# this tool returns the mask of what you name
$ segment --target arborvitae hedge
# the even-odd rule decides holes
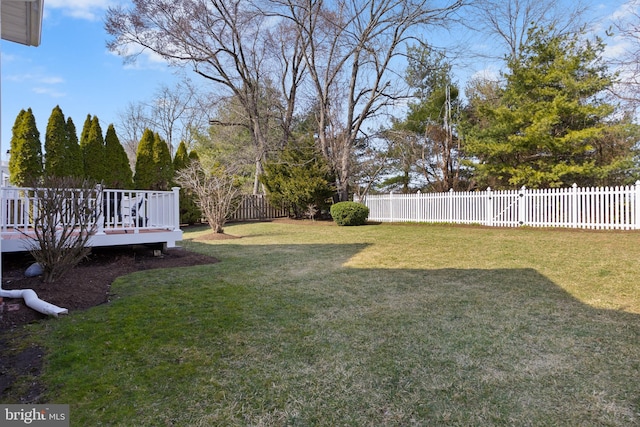
[[[56,106],[52,111],[46,129],[44,145],[45,153],[44,170],[47,175],[51,177],[61,177],[70,176],[69,165],[67,161],[67,140],[68,136],[65,118],[60,106]]]
[[[35,118],[31,109],[20,111],[12,129],[12,136],[10,144],[10,159],[9,163],[10,181],[13,185],[20,186],[31,186],[36,184],[43,174],[42,155],[42,149],[39,132],[36,125]]]
[[[110,124],[105,137],[105,163],[108,167],[105,174],[104,184],[107,188],[126,189],[133,189],[133,177],[128,158],[125,151],[118,138],[113,124]]]
[[[100,182],[104,180],[106,173],[105,154],[104,141],[98,118],[95,115],[91,121],[90,128],[85,141],[81,145],[83,155],[84,171],[86,178]],[[85,131],[83,129],[83,136]]]
[[[66,139],[67,147],[66,149],[68,166],[69,176],[77,178],[84,178],[84,170],[82,154],[79,144],[76,128],[70,116],[66,123],[67,138]]]
[[[145,129],[142,137],[138,145],[135,168],[134,183],[136,189],[152,189],[154,181],[154,161],[153,154],[155,135],[150,129]]]
[[[201,222],[202,217],[202,213],[196,202],[195,197],[191,191],[181,187],[179,197],[180,221],[181,223],[192,224]],[[173,161],[174,174],[188,166],[193,160],[187,152],[186,144],[182,141],[179,145]],[[197,160],[197,153],[193,152],[196,160]]]
[[[169,190],[172,184],[174,174],[170,151],[167,143],[156,133],[154,137],[153,154],[153,161],[155,173],[155,181],[152,186],[152,189],[157,190]]]

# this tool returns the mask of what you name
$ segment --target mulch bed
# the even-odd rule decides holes
[[[38,277],[26,278],[23,272],[34,262],[29,254],[2,254],[2,287],[7,290],[20,289],[33,289],[41,299],[69,310],[69,315],[109,301],[111,284],[117,277],[137,271],[161,268],[183,267],[215,263],[215,258],[176,248],[169,249],[159,256],[153,248],[142,246],[128,246],[124,247],[94,248],[90,256],[63,277],[54,283],[46,284]],[[7,403],[39,403],[44,390],[37,380],[42,364],[44,353],[43,349],[36,347],[21,348],[12,340],[20,340],[14,333],[9,336],[8,331],[19,331],[18,327],[31,322],[39,321],[48,317],[27,307],[21,299],[4,298],[0,304],[0,401]],[[9,392],[16,378],[27,375],[36,378],[30,388],[22,393],[17,402],[6,402],[5,393]]]

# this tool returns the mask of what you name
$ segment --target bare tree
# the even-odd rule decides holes
[[[198,98],[197,91],[190,81],[185,79],[172,88],[166,85],[161,85],[156,92],[154,97],[150,104],[150,118],[152,128],[160,134],[166,140],[172,155],[180,141],[184,141],[189,146],[191,142],[191,132],[207,123],[205,119],[209,109],[203,109],[202,102]]]
[[[90,253],[90,249],[87,244],[92,235],[97,231],[98,221],[102,214],[102,203],[100,203],[100,192],[94,183],[86,180],[82,181],[72,177],[47,177],[42,184],[32,190],[34,202],[33,220],[35,237],[29,251],[35,259],[43,268],[43,281],[48,283],[53,282],[69,271]]]
[[[227,166],[218,165],[208,172],[204,170],[200,162],[194,161],[187,167],[177,172],[176,180],[178,184],[191,191],[195,196],[197,204],[213,232],[218,233],[223,233],[223,228],[227,217],[235,210],[240,187],[232,169]]]
[[[616,95],[622,99],[630,103],[635,109],[640,101],[640,0],[629,0],[620,10],[614,23],[616,36],[623,51],[617,53],[611,60],[612,65],[619,71],[619,80],[614,90]]]
[[[213,108],[206,98],[206,94],[201,94],[194,86],[192,82],[185,78],[173,87],[166,85],[159,86],[151,100],[142,100],[135,103],[131,102],[119,115],[120,122],[118,126],[119,133],[122,137],[124,146],[133,166],[135,159],[138,144],[145,129],[149,128],[160,134],[167,143],[171,153],[173,155],[179,141],[184,141],[189,147],[194,140],[194,133],[200,132],[208,123],[208,115]]]
[[[147,111],[146,105],[142,102],[130,102],[123,111],[119,112],[119,122],[117,126],[119,138],[129,158],[132,169],[135,164],[136,155],[138,144],[144,132],[149,126],[151,120]]]
[[[463,1],[445,1],[440,7],[427,0],[341,0],[337,1],[309,0],[272,0],[282,8],[281,14],[294,23],[304,44],[304,57],[315,93],[319,145],[336,172],[337,180],[336,184],[341,201],[348,198],[352,153],[357,141],[362,135],[365,123],[380,114],[385,108],[394,104],[402,94],[398,89],[395,59],[403,55],[402,47],[422,29],[449,23],[453,12],[463,5]]]
[[[107,44],[112,51],[125,54],[132,45],[155,52],[171,62],[190,64],[196,73],[216,84],[222,94],[238,99],[246,114],[256,149],[254,193],[258,191],[258,177],[262,172],[262,163],[266,155],[269,120],[262,105],[264,98],[264,88],[268,86],[269,73],[277,69],[279,62],[273,58],[274,52],[269,41],[269,30],[274,29],[274,22],[254,5],[243,0],[185,0],[178,2],[171,0],[132,0],[132,8],[117,7],[108,9],[106,20],[106,30],[114,38]],[[288,79],[288,86],[299,83],[299,77],[293,76]],[[289,55],[289,49],[285,49],[285,54]],[[288,68],[289,73],[296,68]]]
[[[588,7],[582,0],[567,2],[560,2],[556,0],[474,0],[470,5],[465,21],[469,27],[494,39],[504,47],[507,51],[494,50],[490,55],[500,59],[506,54],[513,59],[519,55],[521,47],[527,44],[529,31],[533,26],[553,28],[555,33],[561,33],[574,32],[584,25],[583,18]]]

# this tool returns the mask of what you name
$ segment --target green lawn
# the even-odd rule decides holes
[[[599,232],[416,225],[378,225],[343,227],[308,222],[300,224],[262,223],[231,225],[225,231],[242,239],[198,241],[205,228],[185,233],[184,248],[218,257],[221,263],[189,268],[140,272],[116,280],[112,303],[25,328],[28,335],[49,348],[44,371],[49,403],[71,403],[71,425],[166,426],[365,426],[454,425],[575,426],[640,424],[640,234],[636,232]]]

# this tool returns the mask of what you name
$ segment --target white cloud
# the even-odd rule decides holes
[[[165,70],[168,64],[164,58],[156,53],[148,49],[144,49],[136,45],[130,44],[124,48],[121,55],[114,52],[107,52],[113,55],[123,58],[129,57],[133,60],[126,63],[124,67],[125,69],[144,70]]]
[[[54,98],[58,98],[65,97],[67,94],[59,89],[65,82],[64,78],[57,76],[50,76],[39,74],[32,74],[26,73],[24,74],[12,74],[3,76],[4,80],[29,88],[33,92],[40,95],[45,95]]]
[[[14,55],[8,54],[4,52],[0,52],[0,59],[2,63],[6,63],[14,61],[16,58],[16,56]]]
[[[640,0],[631,0],[621,6],[611,15],[611,19],[615,21],[623,21],[637,14],[637,10],[640,6]]]
[[[68,16],[79,19],[84,19],[93,21],[102,19],[105,11],[108,7],[114,5],[114,0],[45,0],[45,12],[49,9],[57,9],[62,11],[62,13]]]
[[[35,87],[31,89],[35,93],[39,95],[45,95],[54,98],[61,98],[66,96],[66,93],[59,91],[54,88],[48,87]]]

